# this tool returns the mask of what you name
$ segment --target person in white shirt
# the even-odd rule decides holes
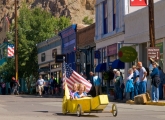
[[[44,80],[43,80],[41,75],[40,75],[38,80],[37,82],[39,94],[42,98],[42,93],[44,89]]]

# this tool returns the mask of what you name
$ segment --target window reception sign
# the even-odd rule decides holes
[[[120,61],[125,62],[131,62],[135,61],[137,57],[137,53],[135,49],[133,47],[129,46],[125,46],[121,48],[118,53],[118,58],[119,56]]]

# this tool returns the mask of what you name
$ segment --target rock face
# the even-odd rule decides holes
[[[52,14],[53,15],[57,17],[61,16],[65,16],[70,17],[72,23],[82,23],[82,19],[83,21],[84,17],[89,16],[89,18],[92,18],[95,22],[94,18],[95,19],[94,15],[95,13],[94,7],[95,3],[96,0],[19,0],[20,2],[24,1],[31,5],[32,8],[36,6],[40,6],[41,7],[47,11],[51,12]],[[13,20],[14,14],[14,0],[1,0],[0,5],[0,20],[6,16],[8,16],[11,22],[12,18]],[[19,5],[21,4],[19,1]]]
[[[97,0],[18,0],[18,6],[22,5],[21,4],[21,2],[28,2],[26,3],[31,5],[28,5],[32,8],[36,6],[38,6],[44,9],[49,12],[51,12],[53,16],[57,17],[62,16],[66,16],[70,18],[72,23],[76,24],[80,24],[84,23],[81,21],[87,16],[95,21],[95,1]],[[14,19],[14,15],[15,9],[14,4],[15,0],[0,0],[0,43],[6,38],[6,33],[9,29],[8,28],[10,24]],[[3,38],[1,38],[1,36],[3,36]],[[1,35],[2,33],[3,35]]]

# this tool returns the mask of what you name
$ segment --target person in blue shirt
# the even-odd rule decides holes
[[[75,99],[80,98],[86,97],[87,95],[86,91],[85,93],[86,88],[85,85],[81,84],[79,84],[78,88],[78,92],[74,93],[74,97]]]
[[[160,75],[159,73],[160,77],[159,93],[159,99],[163,99],[163,83],[165,79],[165,75],[160,66],[158,67]]]
[[[140,95],[139,94],[139,71],[138,71],[136,66],[134,65],[132,66],[133,72],[133,76],[134,90],[134,96]]]
[[[159,88],[160,80],[159,73],[159,69],[157,68],[157,64],[158,63],[154,62],[151,64],[153,65],[153,69],[151,74],[150,75],[152,79],[152,102],[158,102],[159,98]]]
[[[93,82],[95,89],[96,93],[96,97],[97,96],[102,94],[101,85],[101,80],[97,75],[93,73]]]

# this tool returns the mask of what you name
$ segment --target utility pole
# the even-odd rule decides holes
[[[17,19],[17,0],[15,0],[15,48],[14,46],[15,50],[15,53],[14,51],[15,55],[15,75],[17,81],[18,79],[18,37],[17,36],[18,32]]]
[[[148,3],[149,11],[149,29],[150,43],[150,47],[155,47],[155,31],[154,18],[154,2],[153,1],[155,0],[148,0],[149,4]]]

